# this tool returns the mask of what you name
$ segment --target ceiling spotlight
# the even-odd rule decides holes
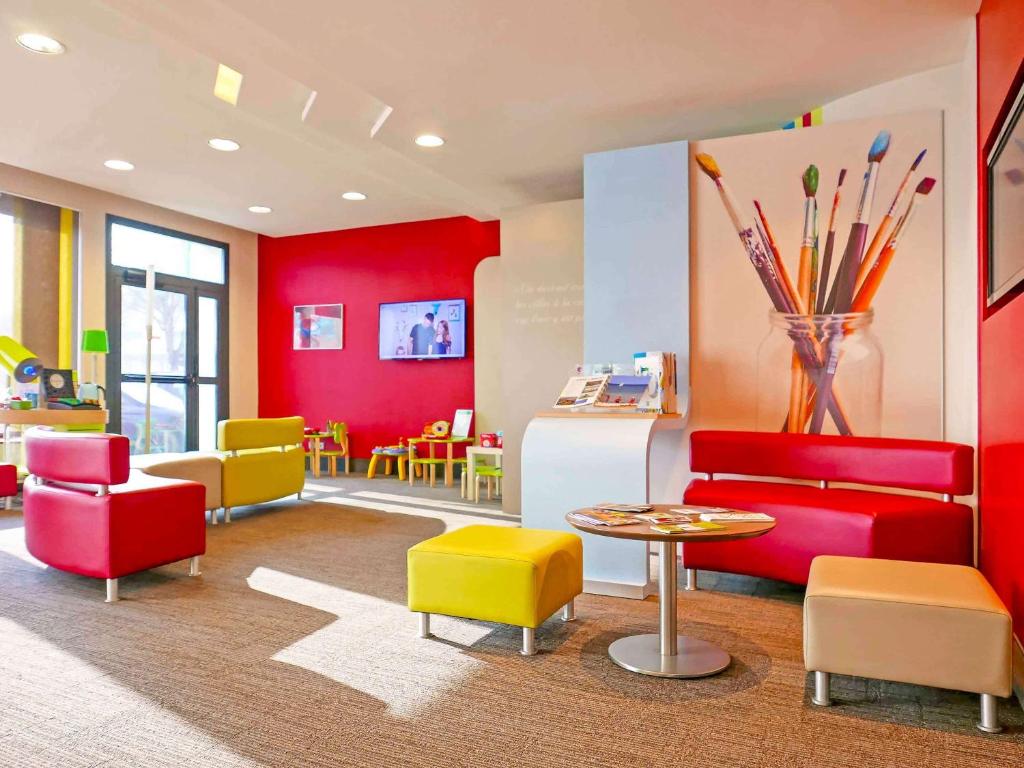
[[[16,38],[18,44],[30,51],[41,54],[54,55],[64,53],[66,49],[64,45],[56,39],[37,33],[23,33]]]
[[[120,171],[130,171],[135,168],[134,164],[125,160],[115,159],[104,161],[104,166],[111,170]]]
[[[419,136],[415,139],[415,143],[421,147],[434,148],[442,146],[445,142],[444,139],[439,136],[430,134],[424,134]]]
[[[354,201],[359,201],[366,200],[367,196],[363,193],[356,191],[349,191],[342,194],[342,196],[345,200]]]
[[[247,208],[251,213],[258,214],[267,214],[272,212],[272,208],[267,206],[259,205],[254,205]]]
[[[210,147],[216,150],[226,152],[232,152],[237,150],[241,147],[236,141],[224,138],[211,138],[208,142]]]

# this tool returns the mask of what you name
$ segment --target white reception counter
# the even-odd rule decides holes
[[[522,447],[522,523],[523,527],[575,532],[564,520],[567,512],[601,502],[638,503],[681,503],[687,469],[687,452],[684,442],[685,416],[649,414],[546,412],[533,417],[526,430]],[[617,540],[604,537],[584,536],[584,590],[591,593],[642,599],[657,589],[651,577],[649,545],[644,542]]]

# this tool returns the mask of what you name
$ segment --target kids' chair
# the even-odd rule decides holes
[[[501,468],[493,465],[482,465],[474,468],[475,481],[473,490],[475,503],[479,503],[480,497],[480,481],[486,478],[487,486],[487,499],[492,500],[492,489],[496,492],[497,496],[501,497],[501,483],[503,476],[503,472]]]
[[[320,457],[328,457],[331,477],[336,477],[337,471],[337,462],[339,457],[343,457],[345,461],[345,474],[349,474],[350,468],[349,440],[346,423],[328,421],[326,432],[331,433],[331,439],[337,448],[320,451]]]
[[[419,457],[417,453],[416,442],[410,442],[408,451],[409,459],[409,470],[408,472],[410,485],[414,485],[416,476],[418,471],[422,470],[422,475],[425,483],[429,482],[430,487],[435,487],[437,467],[447,465],[447,458],[441,458]]]
[[[398,479],[403,482],[406,478],[405,473],[406,462],[408,458],[406,449],[401,445],[379,446],[373,449],[367,472],[367,479],[374,479],[378,464],[383,456],[385,464],[384,474],[390,475],[393,460],[397,463]]]

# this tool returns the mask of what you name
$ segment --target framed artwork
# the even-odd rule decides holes
[[[343,350],[344,304],[328,304],[326,305],[298,305],[293,308],[293,350]]]
[[[1004,297],[1024,291],[1024,122],[1020,119],[1024,109],[1024,85],[1015,99],[994,145],[987,158],[987,268],[986,305],[990,308]]]

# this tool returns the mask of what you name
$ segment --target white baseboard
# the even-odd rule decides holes
[[[645,584],[637,584],[591,580],[584,579],[583,589],[584,593],[633,599],[644,599],[657,591],[657,585],[651,581]]]
[[[1016,636],[1014,636],[1012,645],[1013,665],[1013,689],[1019,705],[1024,709],[1024,647]]]

